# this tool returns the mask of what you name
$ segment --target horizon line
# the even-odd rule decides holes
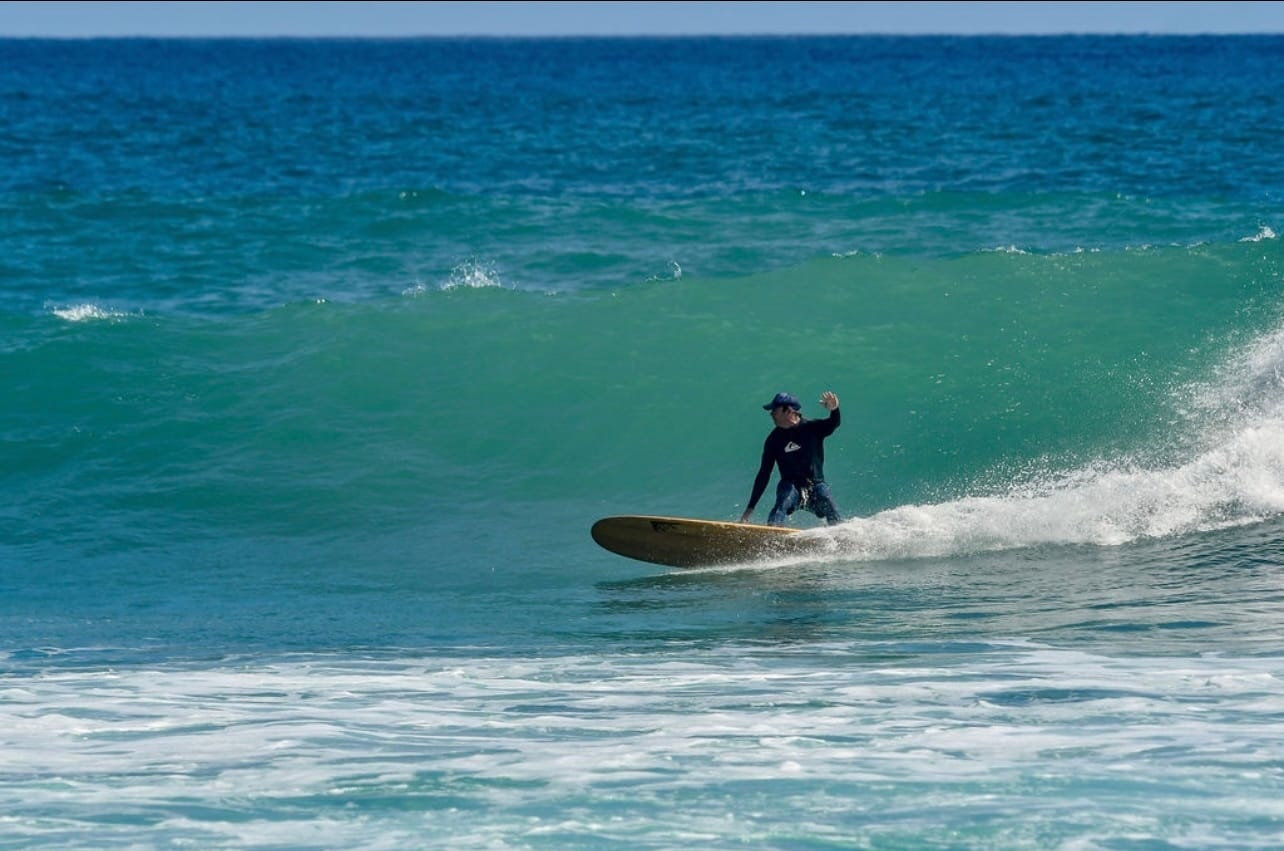
[[[1113,38],[1136,37],[1152,38],[1273,37],[1284,35],[1283,29],[1276,31],[1227,31],[1171,32],[1156,30],[1076,30],[1037,32],[986,31],[961,33],[948,31],[907,33],[894,31],[826,32],[817,31],[742,33],[695,32],[687,33],[569,33],[559,34],[537,33],[431,33],[398,35],[380,34],[340,34],[334,33],[300,34],[267,33],[259,34],[237,33],[210,34],[172,33],[101,34],[95,35],[21,34],[0,33],[0,39],[9,41],[178,40],[231,41],[237,40],[280,41],[318,40],[364,41],[454,40],[458,39],[548,41],[586,39],[609,40],[649,39],[656,40],[707,39],[874,38],[914,39],[919,38]]]

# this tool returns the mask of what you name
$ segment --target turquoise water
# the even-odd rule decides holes
[[[1076,38],[0,42],[0,732],[0,846],[634,848],[1270,848],[1284,831],[1284,642],[1284,256],[1279,242],[1284,104],[1274,80],[1284,38]],[[797,393],[812,416],[825,389],[840,394],[845,423],[826,444],[826,473],[847,523],[830,529],[795,520],[824,542],[822,557],[672,572],[605,553],[587,535],[595,518],[623,512],[738,518],[770,423],[759,407],[780,389]]]

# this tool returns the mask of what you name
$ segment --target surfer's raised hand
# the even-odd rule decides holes
[[[839,398],[831,391],[825,391],[820,398],[820,403],[826,410],[833,411],[839,407]]]

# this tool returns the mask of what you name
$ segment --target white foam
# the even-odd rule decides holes
[[[459,289],[472,289],[503,288],[504,286],[493,264],[484,263],[475,259],[471,259],[453,267],[446,280],[432,287],[422,281],[418,281],[412,286],[402,291],[403,296],[419,296],[431,290],[440,291],[449,291]]]
[[[797,818],[820,820],[835,807],[850,807],[853,783],[879,808],[985,801],[995,787],[1040,778],[1087,793],[1096,781],[1143,806],[1149,776],[1219,788],[1261,818],[1284,815],[1284,803],[1248,774],[1269,770],[1281,758],[1274,724],[1284,701],[1278,658],[1113,658],[1021,642],[989,643],[982,652],[907,657],[902,664],[852,664],[873,648],[839,643],[772,648],[761,656],[731,648],[665,655],[553,655],[527,659],[469,658],[352,661],[325,659],[198,670],[163,669],[48,673],[30,678],[0,706],[0,740],[10,772],[0,791],[0,810],[16,814],[6,829],[17,840],[53,840],[61,830],[101,839],[105,815],[146,812],[164,817],[158,824],[120,825],[117,834],[163,844],[255,845],[290,837],[284,827],[327,823],[327,844],[369,847],[372,829],[392,846],[423,828],[453,847],[502,847],[495,840],[528,832],[626,842],[634,835],[728,835],[710,820],[710,806],[735,813],[743,840]],[[763,787],[797,805],[764,817],[749,798],[730,806],[728,792]],[[226,816],[188,818],[193,807]],[[1188,811],[1204,813],[1210,802],[1200,797]],[[402,800],[406,808],[379,807],[380,800]],[[1149,812],[1159,814],[1174,802],[1156,801]],[[675,795],[700,805],[672,807]],[[1013,820],[1028,799],[1013,798]],[[1070,794],[1066,812],[1082,805]]]
[[[128,313],[104,308],[92,303],[86,303],[72,306],[51,308],[51,313],[61,319],[71,322],[97,321],[101,320],[118,321],[130,315]]]
[[[1211,451],[1180,467],[1164,470],[1087,468],[1050,485],[1017,488],[1003,496],[970,497],[942,504],[903,506],[825,530],[835,541],[842,557],[875,559],[942,556],[1042,545],[1084,544],[1117,545],[1137,540],[1250,524],[1284,512],[1284,429],[1277,424],[1273,428],[1247,430],[1230,445]]]
[[[463,288],[472,289],[495,288],[503,286],[500,277],[493,264],[483,263],[475,259],[471,259],[454,267],[446,281],[441,284],[440,289],[447,290]]]
[[[1263,225],[1255,235],[1248,237],[1241,238],[1239,242],[1259,242],[1276,239],[1278,235],[1268,226]]]

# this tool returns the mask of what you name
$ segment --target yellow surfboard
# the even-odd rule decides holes
[[[749,562],[803,553],[815,547],[816,541],[808,536],[798,536],[800,530],[782,527],[685,518],[654,516],[614,516],[600,519],[592,526],[591,535],[600,546],[622,556],[652,563],[678,567],[700,567]]]

